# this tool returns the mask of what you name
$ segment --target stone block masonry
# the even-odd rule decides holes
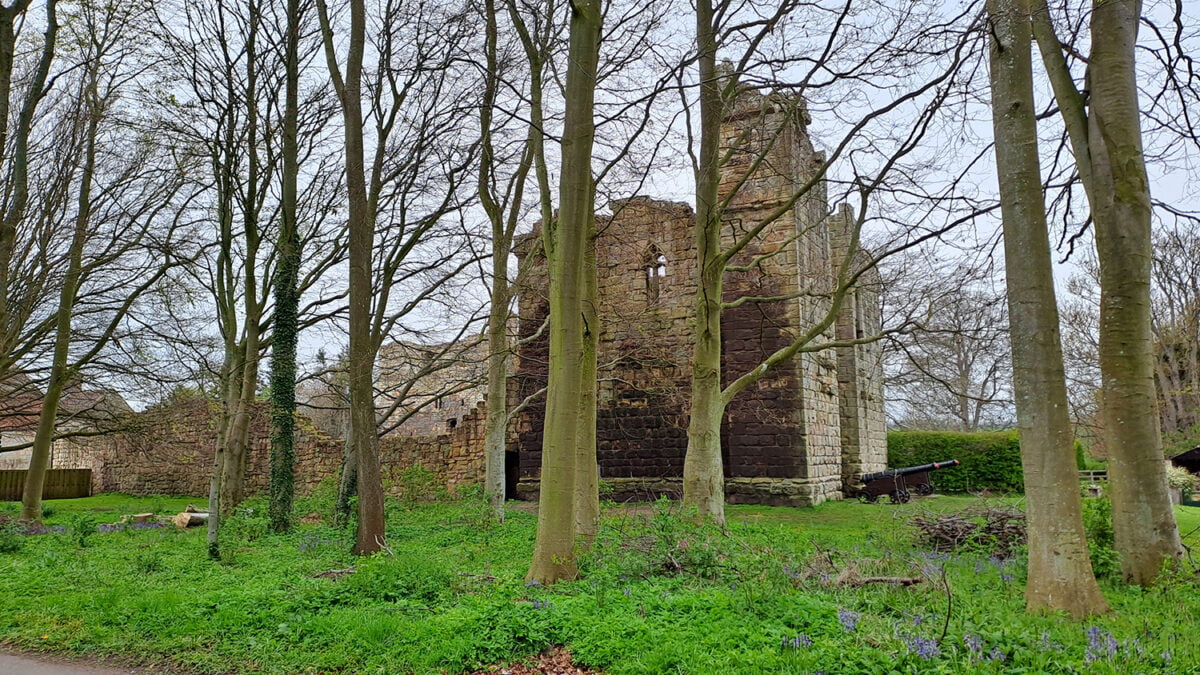
[[[93,492],[119,492],[136,495],[178,495],[207,496],[215,448],[218,412],[214,404],[204,399],[192,399],[138,413],[133,420],[133,430],[102,437],[69,439],[55,444],[54,466],[92,469]],[[380,456],[386,487],[397,486],[399,474],[418,465],[433,472],[452,491],[461,486],[482,481],[484,414],[481,404],[463,417],[455,429],[443,434],[416,437],[386,436],[380,441]],[[301,416],[295,445],[297,494],[306,495],[324,481],[337,479],[344,451],[344,441],[330,437]],[[265,494],[269,480],[269,407],[264,403],[255,406],[251,420],[251,445],[247,462],[247,495]]]
[[[720,433],[729,502],[803,506],[844,498],[858,474],[885,469],[886,451],[880,346],[867,339],[880,333],[878,274],[868,269],[846,293],[835,316],[831,311],[848,262],[855,273],[869,259],[862,250],[852,251],[852,213],[829,206],[824,183],[816,178],[824,160],[808,140],[808,114],[800,98],[747,92],[722,123],[723,155],[730,157],[721,176],[720,197],[729,197],[722,226],[723,246],[741,239],[760,223],[770,222],[730,263],[737,268],[725,275],[724,302],[753,298],[726,309],[722,318],[722,378],[725,385],[762,364],[772,353],[807,335],[809,347],[837,341],[841,346],[803,352],[740,393],[728,405]],[[597,431],[599,472],[616,500],[679,494],[685,453],[697,280],[693,210],[686,204],[639,196],[610,202],[608,215],[598,218],[596,241],[600,327]],[[56,444],[54,466],[93,468],[94,491],[206,495],[215,443],[217,414],[208,401],[197,400],[140,413],[137,432]],[[434,472],[451,489],[481,481],[484,468],[484,403],[455,399],[453,412],[433,407],[428,419],[381,439],[381,463],[390,484],[404,471],[419,465]],[[518,243],[517,258],[534,263],[518,292],[517,332],[521,339],[509,383],[510,409],[545,386],[550,331],[541,329],[548,312],[546,264],[535,244],[537,230]],[[506,482],[520,498],[536,498],[545,410],[544,397],[534,397],[511,422]],[[301,495],[338,476],[344,445],[302,420],[297,441],[297,490]],[[247,493],[265,491],[268,477],[269,422],[265,405],[253,412]]]
[[[616,500],[679,494],[685,450],[693,327],[693,305],[697,283],[694,214],[688,205],[641,196],[609,203],[610,216],[598,217],[596,247],[601,325],[597,419],[598,459],[601,475]],[[748,301],[725,310],[722,319],[722,382],[726,384],[763,363],[766,357],[827,322],[848,244],[846,214],[831,215],[823,182],[814,179],[824,160],[807,138],[807,114],[800,99],[748,92],[739,101],[722,125],[723,152],[730,153],[719,184],[722,199],[738,188],[725,209],[721,242],[727,247],[761,223],[770,222],[730,264],[741,269],[726,274],[723,299],[727,304],[748,296],[776,301]],[[885,468],[886,446],[878,347],[862,345],[803,353],[741,393],[728,405],[721,431],[727,498],[732,503],[808,505],[841,498],[857,473]],[[548,314],[546,264],[532,243],[534,231],[517,250],[519,259],[537,256],[519,296],[521,346],[514,371],[515,389],[521,399],[545,385],[549,338],[532,339]],[[868,271],[826,328],[813,334],[810,345],[844,339],[844,325],[858,328],[860,337],[880,331],[874,271]],[[522,498],[536,498],[545,405],[539,401],[517,416],[515,426]],[[811,183],[797,199],[798,187]]]

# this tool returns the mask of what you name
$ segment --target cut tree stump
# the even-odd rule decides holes
[[[209,516],[209,513],[182,512],[172,518],[172,522],[179,528],[184,529],[190,527],[202,525],[206,523]]]

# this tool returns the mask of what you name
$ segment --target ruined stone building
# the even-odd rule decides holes
[[[878,276],[868,269],[834,309],[833,288],[861,268],[865,253],[851,250],[849,210],[831,206],[816,175],[822,161],[807,137],[807,116],[797,99],[749,94],[722,125],[724,144],[736,148],[722,175],[721,196],[735,192],[726,209],[722,236],[726,245],[773,213],[782,214],[731,263],[742,268],[726,274],[723,321],[723,381],[727,384],[797,338],[812,332],[811,345],[871,337],[880,331]],[[693,210],[686,204],[638,196],[611,203],[596,227],[601,329],[597,419],[600,476],[610,498],[646,499],[660,494],[679,495],[685,450],[696,279]],[[806,506],[841,497],[855,475],[885,468],[886,444],[879,345],[869,342],[802,353],[732,399],[721,430],[728,501]],[[448,488],[482,481],[484,468],[483,345],[476,340],[425,346],[398,342],[381,351],[376,402],[383,423],[380,453],[386,485],[395,487],[403,473],[418,466],[436,473]],[[203,494],[208,483],[218,413],[214,402],[196,399],[140,413],[133,430],[117,436],[72,444],[72,465],[92,469],[94,490],[143,494]],[[532,395],[545,385],[549,331],[539,331],[548,312],[545,260],[537,257],[518,295],[518,357],[511,361],[510,407],[528,401],[509,428],[508,494],[537,499],[545,400]],[[297,441],[297,489],[301,494],[336,479],[344,447],[336,413],[345,400],[333,389],[307,393],[308,415],[330,417],[326,424],[302,420]],[[268,418],[265,408],[254,410],[248,459],[248,493],[264,490],[268,473]],[[517,249],[522,262],[540,254],[534,232]],[[798,188],[811,180],[817,188],[795,201]]]
[[[830,208],[822,182],[797,201],[798,188],[813,179],[823,160],[806,135],[807,116],[799,99],[750,93],[721,126],[724,146],[740,148],[722,170],[721,199],[736,191],[726,208],[722,236],[726,246],[774,212],[785,211],[731,263],[746,268],[726,274],[723,321],[723,384],[758,366],[767,356],[825,322],[809,344],[859,338],[879,333],[878,278],[872,269],[861,277],[834,314],[831,303],[844,259],[851,274],[864,257],[861,251],[849,252],[851,216],[847,208]],[[697,281],[693,210],[687,204],[636,197],[609,203],[610,215],[598,220],[596,241],[601,331],[599,353],[598,448],[600,475],[617,499],[679,493],[685,453],[695,290]],[[886,442],[879,345],[869,343],[805,353],[738,395],[729,405],[721,430],[727,495],[729,502],[806,505],[843,497],[845,485],[860,473],[885,468]],[[544,400],[527,407],[515,420],[516,446],[509,456],[519,474],[518,495],[535,498],[540,469]],[[529,339],[548,315],[546,264],[540,257],[519,297],[520,336]],[[548,339],[545,335],[521,345],[514,371],[518,400],[545,385]],[[528,236],[518,256],[542,255],[531,243]],[[770,303],[750,298],[786,298]]]

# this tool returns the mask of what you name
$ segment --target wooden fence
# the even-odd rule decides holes
[[[91,496],[91,469],[50,469],[46,473],[43,495],[43,499],[59,499]],[[27,470],[0,470],[0,501],[19,501],[22,497]]]

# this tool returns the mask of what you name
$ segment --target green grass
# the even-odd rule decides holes
[[[903,506],[832,503],[811,509],[730,506],[728,532],[694,525],[668,503],[609,509],[594,549],[583,558],[581,580],[546,589],[523,584],[537,519],[525,506],[511,509],[503,525],[490,520],[486,506],[476,499],[388,506],[388,543],[394,554],[358,559],[350,554],[350,532],[309,524],[288,535],[267,535],[264,503],[253,499],[227,526],[223,561],[206,561],[203,531],[151,530],[75,535],[81,525],[117,521],[121,514],[149,511],[173,513],[200,499],[106,496],[52,502],[48,525],[67,525],[68,533],[23,537],[23,548],[0,556],[0,643],[75,654],[113,654],[208,672],[270,672],[456,673],[529,656],[553,644],[567,644],[578,662],[614,673],[779,673],[1200,672],[1200,642],[1194,638],[1200,598],[1194,577],[1180,572],[1160,587],[1144,590],[1103,582],[1113,613],[1084,623],[1023,612],[1023,562],[991,560],[986,550],[933,559],[915,546],[906,521],[920,510],[955,511],[978,501],[967,497],[940,497]],[[874,584],[858,587],[842,583],[849,569],[860,575],[926,576],[926,581],[904,588]],[[1181,507],[1177,512],[1184,533],[1200,527],[1200,508]],[[937,645],[938,656],[927,660],[913,650],[924,640]],[[357,571],[332,580],[314,575],[353,566]],[[838,611],[860,616],[853,630],[845,630]],[[319,499],[300,503],[301,515],[326,504]]]

